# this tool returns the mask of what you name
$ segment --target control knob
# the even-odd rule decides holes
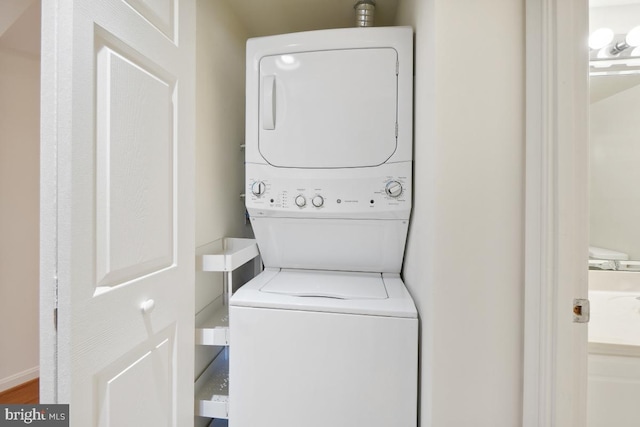
[[[312,203],[315,207],[319,207],[323,206],[324,202],[324,198],[322,196],[318,195],[317,195],[312,199]]]
[[[264,194],[266,190],[266,186],[264,182],[262,181],[256,181],[252,184],[251,189],[252,193],[258,197]]]
[[[295,203],[297,206],[301,208],[305,206],[306,204],[306,198],[302,195],[298,195],[295,199]]]
[[[385,193],[386,192],[388,196],[395,198],[399,197],[402,194],[403,190],[402,184],[398,181],[394,180],[387,182],[385,189]]]

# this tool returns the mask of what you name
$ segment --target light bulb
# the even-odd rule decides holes
[[[609,51],[610,50],[605,47],[605,48],[600,49],[597,53],[596,57],[599,59],[607,59],[611,58],[611,56]]]
[[[592,32],[589,38],[588,44],[591,49],[600,49],[608,45],[612,41],[614,37],[614,33],[611,29],[607,28],[601,28]]]
[[[626,44],[633,47],[638,46],[640,46],[640,26],[636,26],[627,33],[625,40]]]

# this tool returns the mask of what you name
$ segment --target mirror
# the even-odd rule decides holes
[[[603,73],[592,67],[590,83],[590,233],[590,267],[601,269],[640,271],[640,74],[628,69],[626,73]]]
[[[590,0],[589,19],[590,34],[588,42],[590,67],[590,175],[589,192],[590,228],[589,265],[591,269],[629,271],[640,271],[640,190],[636,185],[640,181],[640,0]]]

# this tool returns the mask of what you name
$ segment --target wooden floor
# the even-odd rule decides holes
[[[37,378],[0,393],[0,404],[39,404],[39,379]]]

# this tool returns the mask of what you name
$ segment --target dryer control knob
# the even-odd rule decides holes
[[[256,181],[252,184],[251,189],[252,193],[257,196],[260,196],[264,194],[266,190],[266,186],[264,182],[262,181]]]
[[[306,198],[302,195],[298,195],[295,199],[295,203],[297,206],[302,208],[303,207],[306,205]]]
[[[402,184],[398,181],[392,180],[387,183],[385,189],[386,193],[391,197],[396,198],[400,196],[402,194],[403,190]]]
[[[312,203],[315,207],[319,207],[323,206],[324,202],[324,198],[322,196],[318,195],[317,195],[312,199]]]

